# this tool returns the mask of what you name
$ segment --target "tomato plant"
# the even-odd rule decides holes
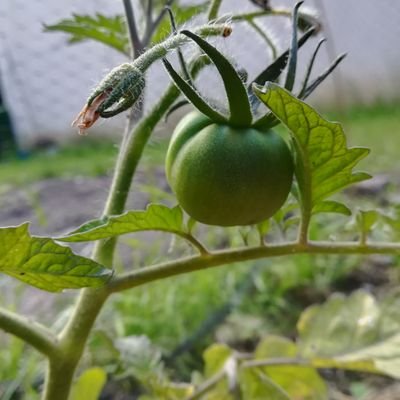
[[[381,215],[375,211],[358,212],[356,239],[346,242],[310,240],[310,222],[321,213],[352,214],[348,206],[330,197],[349,185],[369,178],[369,174],[353,170],[368,153],[368,149],[357,147],[349,148],[341,125],[325,119],[303,101],[327,77],[345,56],[339,56],[328,69],[310,82],[312,68],[322,41],[316,47],[299,90],[295,86],[298,49],[322,28],[314,16],[301,12],[299,3],[291,10],[275,10],[265,1],[253,1],[258,11],[225,17],[219,15],[222,0],[214,0],[195,6],[171,7],[183,22],[200,11],[207,11],[207,24],[188,30],[177,30],[156,45],[165,26],[165,17],[174,13],[160,1],[147,1],[143,13],[145,30],[139,31],[130,0],[123,0],[127,19],[77,16],[46,28],[68,32],[73,42],[93,38],[131,57],[130,61],[113,69],[97,86],[74,122],[82,134],[100,118],[109,118],[132,107],[142,95],[149,66],[162,59],[173,81],[153,107],[137,121],[129,120],[102,218],[91,221],[62,236],[52,238],[31,236],[27,224],[0,229],[0,271],[40,289],[54,292],[83,288],[71,313],[60,331],[32,322],[29,318],[0,308],[0,328],[27,342],[47,359],[43,393],[43,400],[97,398],[106,379],[106,371],[100,368],[88,368],[76,381],[76,372],[97,318],[107,300],[114,294],[172,276],[243,261],[301,254],[362,254],[399,255],[399,242],[370,243],[372,227],[379,221],[388,228],[398,229],[398,216]],[[299,343],[269,335],[256,348],[254,354],[237,353],[225,345],[214,345],[204,353],[205,371],[198,380],[178,386],[153,370],[143,384],[142,399],[196,399],[225,398],[328,399],[328,391],[318,369],[337,368],[399,377],[398,299],[389,298],[382,306],[371,295],[361,292],[348,297],[334,296],[323,305],[307,309],[298,323]],[[155,127],[162,118],[179,106],[181,93],[197,109],[182,120],[173,134],[166,158],[166,173],[179,204],[173,207],[152,203],[144,210],[125,210],[126,201],[139,161]],[[191,247],[191,255],[123,272],[113,270],[117,236],[147,230],[166,232],[186,241]],[[203,37],[220,36],[228,40],[237,23],[247,23],[266,40],[274,60],[250,82],[245,82],[246,74]],[[195,221],[223,226],[258,224],[247,228],[257,231],[259,244],[220,249],[208,248],[195,228]],[[200,95],[195,83],[197,73],[208,64],[214,64],[223,80],[228,100],[227,109],[218,109]],[[291,47],[278,56],[274,43],[257,24],[257,18],[275,15],[292,18]],[[142,343],[115,342],[103,338],[111,355],[118,353],[123,363],[147,347]],[[272,222],[291,225],[297,232],[296,240],[266,243],[266,235]],[[91,258],[78,255],[59,243],[86,242],[96,242]],[[183,78],[165,58],[175,50],[178,54]],[[272,129],[280,122],[289,131],[288,143]],[[187,61],[179,48],[186,45],[197,52]],[[289,206],[284,205],[290,190],[292,194]],[[332,342],[337,335],[343,340]],[[296,34],[306,29],[299,39]],[[149,357],[150,366],[155,358]]]

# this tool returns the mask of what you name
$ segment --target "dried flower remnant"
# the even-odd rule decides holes
[[[225,38],[229,37],[231,35],[232,31],[232,27],[230,25],[226,25],[223,30],[222,35]]]
[[[80,134],[85,134],[85,130],[89,128],[96,122],[99,117],[105,118],[109,118],[118,114],[130,108],[140,97],[145,85],[143,73],[130,63],[125,63],[113,69],[97,86],[87,101],[86,104],[71,125],[78,127]]]
[[[99,112],[97,111],[99,106],[102,104],[107,97],[108,93],[104,92],[98,95],[90,104],[87,103],[82,109],[72,123],[72,126],[78,128],[78,133],[81,135],[85,135],[87,129],[91,127],[97,120],[100,116]]]

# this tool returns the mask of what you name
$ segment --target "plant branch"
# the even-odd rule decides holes
[[[221,6],[222,2],[222,0],[212,0],[208,10],[207,18],[209,22],[210,21],[215,20],[218,16],[219,10]]]
[[[277,9],[270,9],[266,10],[240,14],[234,15],[231,18],[232,21],[243,21],[254,20],[252,19],[268,16],[280,16],[291,17],[292,13],[292,9],[281,9],[275,8]],[[298,14],[301,15],[301,13]]]
[[[272,40],[258,24],[252,20],[247,21],[251,27],[261,36],[268,45],[270,47],[272,54],[272,58],[274,61],[277,57],[277,49],[275,45]]]
[[[254,368],[272,366],[299,366],[310,367],[313,365],[307,360],[296,358],[270,358],[268,359],[256,359],[245,361],[241,364],[241,368]]]
[[[185,399],[186,400],[197,400],[199,399],[206,393],[214,387],[222,380],[225,378],[226,374],[225,369],[221,369],[221,370],[209,378],[209,379],[202,383],[194,393]]]
[[[167,8],[171,6],[174,2],[174,0],[170,0],[168,1],[167,1],[165,6],[154,20],[148,19],[148,23],[146,29],[146,33],[143,40],[144,46],[147,46],[150,42],[152,36],[166,14],[167,12]]]
[[[183,54],[180,48],[178,46],[177,50],[178,58],[181,68],[183,74],[187,82],[192,86],[193,86],[193,82],[191,80],[190,74],[189,74]],[[171,29],[174,35],[178,35],[177,27],[174,15],[170,7],[165,7],[169,15],[170,19]]]
[[[340,242],[336,243],[326,242],[309,242],[305,245],[296,242],[269,246],[261,246],[219,251],[205,255],[193,256],[159,264],[130,272],[115,278],[109,283],[107,287],[110,292],[118,292],[132,288],[157,280],[194,271],[202,270],[227,264],[253,260],[257,259],[299,254],[359,254],[363,255],[378,254],[385,254],[400,255],[400,243],[380,243],[363,245],[356,242]]]
[[[204,247],[202,243],[195,238],[195,237],[190,234],[186,233],[180,233],[175,233],[187,241],[198,250],[201,255],[205,255],[209,254],[208,250]]]
[[[168,38],[162,42],[157,44],[150,48],[143,54],[136,59],[133,64],[136,67],[143,72],[147,70],[155,61],[164,57],[173,49],[175,49],[184,44],[189,42],[190,40],[187,36],[180,33],[176,34],[178,35],[173,35]],[[215,36],[222,35],[227,24],[213,24],[215,25],[206,24],[204,25],[193,29],[193,33],[200,36]]]
[[[132,59],[136,58],[141,51],[143,50],[141,41],[138,34],[135,18],[134,11],[132,7],[131,0],[123,0],[123,4],[126,18],[127,22],[128,29],[131,48],[131,55]]]
[[[153,21],[152,22],[153,4],[153,0],[147,0],[146,17],[146,25],[147,27],[151,25]]]
[[[307,245],[308,239],[308,235],[311,217],[311,213],[309,209],[305,207],[302,206],[302,216],[299,228],[298,235],[298,242],[304,245]]]
[[[12,334],[28,343],[38,351],[50,358],[57,350],[57,340],[54,334],[49,329],[38,323],[30,319],[0,308],[0,328],[6,332]]]
[[[82,355],[88,337],[96,319],[102,307],[108,296],[108,292],[104,288],[94,289],[88,288],[81,291],[73,313],[63,330],[58,337],[58,351],[54,356],[49,358],[49,364],[46,377],[45,388],[43,395],[43,400],[68,400],[74,374],[77,365]]]

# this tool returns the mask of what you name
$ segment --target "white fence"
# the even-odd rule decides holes
[[[75,134],[69,123],[81,107],[91,88],[109,69],[122,61],[123,57],[116,52],[100,44],[88,42],[70,46],[66,44],[67,36],[61,33],[43,33],[43,23],[51,24],[74,13],[91,14],[98,12],[108,15],[122,13],[121,0],[36,0],[29,2],[22,0],[0,0],[0,74],[2,89],[20,144],[28,146],[39,138],[50,138],[57,141],[66,140]],[[397,43],[400,36],[400,0],[307,0],[305,5],[317,9],[325,23],[325,34],[330,41],[315,69],[324,69],[335,53],[348,52],[348,57],[339,68],[335,77],[325,84],[311,100],[321,105],[334,105],[339,102],[343,105],[354,103],[370,103],[376,101],[389,101],[400,98],[400,51]],[[252,74],[267,64],[269,56],[264,44],[250,28],[242,26],[229,39],[217,41],[221,50],[234,55]],[[168,80],[161,66],[150,69],[145,101],[147,107],[158,97]],[[262,23],[273,33],[281,38],[280,49],[286,48],[289,40],[289,21],[284,18],[265,18]],[[223,11],[229,13],[238,9],[249,10],[253,7],[248,0],[224,0]],[[113,134],[120,131],[121,118],[104,121],[94,131]],[[205,92],[212,95],[219,82],[216,76],[208,74],[201,84]],[[302,50],[302,57],[307,57],[316,41]],[[276,1],[272,5],[293,5],[293,1]]]

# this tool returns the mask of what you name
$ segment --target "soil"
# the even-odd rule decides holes
[[[6,191],[0,198],[0,226],[11,226],[18,225],[26,221],[31,221],[31,233],[37,235],[58,235],[69,231],[89,220],[99,217],[106,199],[110,182],[110,177],[100,177],[96,178],[52,179],[37,182],[24,187]],[[143,193],[138,193],[135,199],[128,200],[131,206],[133,202],[137,208],[143,208],[148,200]]]
[[[69,232],[83,223],[100,216],[106,200],[111,179],[107,177],[98,177],[96,178],[55,179],[50,179],[37,182],[17,188],[11,188],[0,191],[0,227],[16,226],[30,220],[30,233],[39,236],[58,236]],[[3,275],[0,281],[1,301],[5,307],[15,308],[24,314],[29,315],[43,323],[53,323],[58,310],[66,308],[76,294],[76,291],[66,291],[60,295],[45,292],[28,286]],[[136,192],[135,197],[131,196],[128,201],[128,208],[144,209],[149,199],[144,193]],[[89,256],[92,248],[92,243],[72,245],[74,251],[84,256]]]

